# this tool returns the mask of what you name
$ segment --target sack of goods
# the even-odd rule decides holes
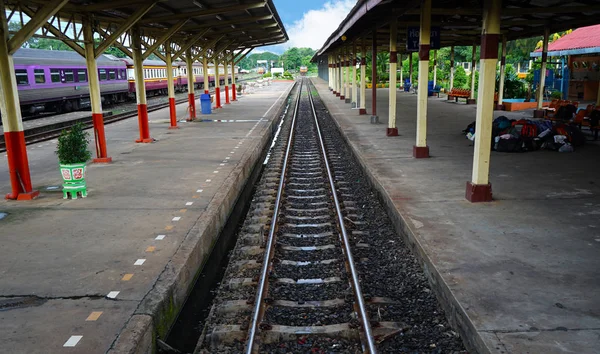
[[[561,123],[554,126],[551,121],[522,119],[518,120],[510,119],[505,116],[501,116],[493,120],[491,146],[493,150],[500,152],[522,152],[535,151],[540,149],[544,149],[562,152],[573,152],[575,147],[581,146],[585,144],[586,140],[585,136],[577,126]],[[476,133],[476,123],[472,121],[462,132],[469,140],[473,141]],[[576,111],[576,107],[569,107],[566,105],[561,113],[567,120],[574,115]],[[600,124],[600,112],[594,117]]]

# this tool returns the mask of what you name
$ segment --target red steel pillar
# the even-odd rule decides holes
[[[236,90],[235,78],[236,72],[235,67],[234,56],[232,55],[231,63],[232,81],[232,101],[237,101]]]
[[[101,99],[98,71],[96,62],[95,49],[92,29],[91,20],[86,18],[83,23],[84,48],[88,74],[90,100],[92,112],[92,120],[93,124],[96,149],[96,157],[92,162],[99,163],[108,163],[112,162],[112,158],[107,156],[107,150],[104,126]]]
[[[194,89],[195,79],[193,69],[192,57],[191,48],[186,51],[186,60],[188,88],[189,115],[188,121],[192,121],[196,119],[195,97],[195,93]]]
[[[209,94],[209,79],[208,64],[206,56],[205,57],[206,53],[204,51],[203,60],[203,79],[204,83],[203,85],[205,94]]]
[[[169,105],[170,121],[170,125],[169,129],[178,129],[177,122],[176,110],[174,90],[174,77],[172,63],[172,59],[170,43],[168,41],[165,45],[165,52],[167,72],[168,89]]]
[[[150,137],[146,95],[144,77],[143,60],[141,46],[141,38],[138,27],[134,27],[131,32],[132,50],[133,54],[134,70],[138,115],[138,120],[140,135],[139,139],[136,140],[137,143],[149,143],[155,140]]]
[[[14,68],[13,56],[9,52],[7,43],[9,39],[8,35],[9,33],[4,6],[0,6],[2,13],[0,17],[2,33],[2,38],[0,38],[0,71],[3,73],[0,76],[0,104],[8,163],[9,178],[11,183],[11,193],[5,195],[6,199],[19,200],[30,200],[35,198],[39,195],[39,191],[33,190],[31,181],[26,147],[15,73]]]
[[[215,56],[214,66],[215,64],[215,88],[216,104],[215,109],[219,109],[222,108],[220,98],[220,81],[219,68],[219,64],[217,59]]]
[[[229,93],[229,82],[228,65],[226,57],[227,53],[225,51],[224,55],[224,59],[225,58],[223,62],[224,64],[224,68],[225,86],[225,104],[230,104]]]
[[[502,0],[484,0],[484,6],[480,58],[480,68],[478,94],[478,103],[476,109],[476,121],[477,131],[474,148],[472,178],[466,185],[466,199],[472,202],[487,202],[492,200],[492,189],[489,179],[490,156],[492,132],[492,121],[494,106],[494,101],[496,70],[498,59],[498,47],[500,35],[500,31]]]

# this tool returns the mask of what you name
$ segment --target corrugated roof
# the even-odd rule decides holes
[[[595,25],[593,26],[581,27],[549,44],[548,51],[562,51],[567,50],[587,48],[600,47],[600,25]],[[535,51],[541,51],[541,48]]]
[[[549,44],[548,47],[548,55],[553,56],[574,55],[581,54],[600,53],[600,25],[594,25],[579,28]],[[531,53],[532,58],[541,56],[542,49],[540,48]]]

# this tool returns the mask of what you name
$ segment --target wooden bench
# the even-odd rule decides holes
[[[433,88],[432,92],[435,96],[436,93],[438,98],[440,97],[441,86],[437,85]]]
[[[464,89],[452,88],[448,94],[448,100],[456,99],[454,100],[458,103],[458,99],[461,98],[469,99],[471,95],[471,91],[467,89]]]

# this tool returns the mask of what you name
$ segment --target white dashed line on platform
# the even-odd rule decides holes
[[[180,217],[176,216],[178,217],[173,217],[172,221],[178,221],[182,218]]]
[[[226,157],[225,159],[227,160],[231,158],[232,157]]]
[[[226,163],[221,163],[220,166],[224,166],[225,164]]]
[[[113,291],[109,292],[106,296],[108,298],[115,299],[118,295],[121,292],[119,291]]]
[[[207,179],[206,182],[211,182],[211,179]]]
[[[215,172],[215,174],[219,172],[220,171],[213,171],[214,174]]]
[[[189,206],[193,205],[193,202],[185,202],[187,203],[184,205]]]
[[[143,265],[146,260],[147,259],[139,259],[135,261],[134,265]]]
[[[159,235],[154,239],[157,240],[162,240],[167,236],[165,235]]]
[[[203,192],[203,189],[199,189],[195,192],[199,193]]]
[[[73,335],[64,343],[63,347],[75,347],[83,337],[82,335]]]

